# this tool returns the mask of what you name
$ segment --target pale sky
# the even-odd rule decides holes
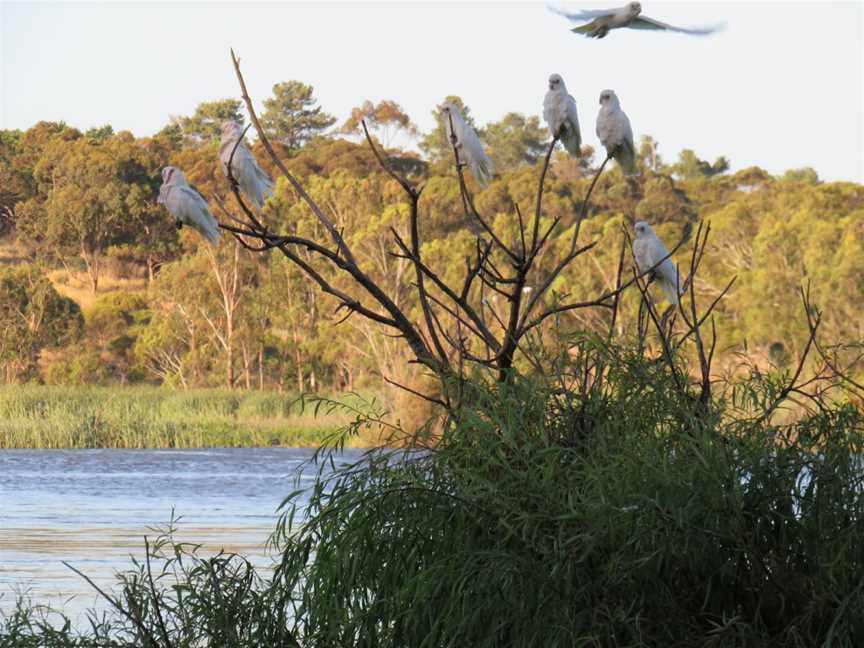
[[[677,25],[694,26],[726,22],[725,31],[710,37],[626,30],[596,41],[572,34],[569,23],[538,2],[315,2],[242,3],[232,2],[0,2],[0,128],[26,129],[39,120],[61,120],[80,129],[107,124],[143,137],[159,130],[174,115],[191,114],[200,101],[240,96],[229,58],[229,46],[239,54],[249,89],[259,108],[276,82],[296,79],[312,84],[322,107],[342,121],[363,100],[395,99],[424,132],[434,125],[430,111],[449,93],[461,96],[480,125],[500,119],[509,110],[540,116],[549,73],[561,73],[577,103],[585,142],[598,147],[594,126],[600,90],[615,89],[631,120],[636,138],[648,133],[658,140],[663,159],[673,162],[682,148],[690,148],[707,160],[726,154],[735,170],[756,164],[776,174],[790,168],[813,166],[822,179],[864,181],[864,2],[642,2],[644,15]],[[570,8],[604,8],[610,2],[561,3]]]

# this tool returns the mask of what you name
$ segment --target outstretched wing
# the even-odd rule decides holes
[[[573,13],[568,13],[556,7],[549,6],[548,9],[554,13],[564,17],[573,22],[582,22],[591,20],[602,17],[615,15],[616,9],[594,10],[585,10]]]
[[[679,28],[648,17],[640,15],[632,19],[626,26],[633,29],[646,30],[662,30],[688,34],[691,35],[709,35],[721,29],[721,26],[698,28]]]

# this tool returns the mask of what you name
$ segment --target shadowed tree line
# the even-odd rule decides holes
[[[240,100],[226,99],[201,103],[192,115],[175,117],[154,137],[138,138],[107,125],[83,132],[62,123],[40,122],[26,131],[0,131],[0,200],[5,256],[0,272],[0,326],[5,332],[1,358],[6,382],[101,383],[156,382],[186,387],[214,385],[248,388],[351,388],[375,373],[412,385],[419,379],[402,345],[355,317],[334,328],[336,302],[320,292],[294,265],[277,255],[253,256],[228,239],[212,250],[185,229],[179,232],[156,200],[163,165],[180,166],[218,218],[238,206],[216,160],[222,121],[245,122]],[[813,300],[824,310],[822,333],[828,340],[864,340],[864,266],[864,187],[850,183],[822,183],[812,169],[797,169],[777,178],[756,167],[731,173],[725,157],[709,162],[684,149],[675,162],[664,162],[657,141],[645,135],[638,146],[639,179],[627,181],[616,169],[601,176],[581,228],[582,240],[598,242],[577,266],[566,268],[551,285],[552,298],[587,299],[614,286],[622,225],[645,219],[671,247],[699,221],[711,221],[712,235],[695,290],[706,299],[717,297],[734,275],[739,278],[716,310],[721,361],[734,366],[734,351],[782,368],[794,363],[805,338],[795,294],[802,281],[810,281]],[[364,271],[393,296],[401,310],[421,319],[410,261],[395,254],[389,228],[407,228],[409,205],[397,181],[383,171],[366,145],[336,136],[358,134],[361,118],[386,148],[397,133],[417,139],[422,155],[388,147],[390,167],[424,187],[421,199],[424,260],[446,281],[456,281],[472,253],[477,225],[464,214],[450,147],[436,109],[436,128],[422,135],[395,101],[362,102],[335,132],[336,119],[317,105],[311,85],[291,81],[275,85],[261,112],[261,124],[285,164],[344,234]],[[537,117],[511,113],[480,128],[460,97],[447,97],[478,131],[499,174],[485,191],[472,184],[477,208],[506,230],[515,205],[531,206],[539,165],[549,138]],[[578,161],[557,152],[550,165],[543,208],[544,224],[557,221],[540,265],[552,267],[566,254],[584,195],[600,161],[588,145]],[[262,214],[274,231],[319,238],[322,225],[283,179]],[[554,324],[570,330],[603,330],[607,324],[595,311],[563,312]],[[83,277],[91,294],[77,303],[65,296],[63,281]],[[251,149],[272,177],[280,176],[256,140]],[[112,290],[105,280],[128,279],[134,289]],[[353,288],[334,275],[327,278],[349,293]],[[636,314],[622,307],[621,326]],[[489,308],[494,314],[497,298],[490,294]]]

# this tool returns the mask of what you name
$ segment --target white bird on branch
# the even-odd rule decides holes
[[[446,136],[451,144],[455,137],[455,144],[459,157],[459,162],[467,164],[475,177],[482,186],[487,186],[491,179],[494,172],[492,162],[486,154],[474,129],[465,122],[457,106],[451,103],[445,103],[442,108],[443,118]]]
[[[219,230],[217,222],[210,212],[206,203],[199,193],[190,187],[183,173],[178,168],[171,166],[165,166],[162,171],[163,184],[160,188],[157,202],[164,205],[170,214],[175,218],[178,229],[184,225],[189,225],[200,233],[215,246],[219,239]]]
[[[230,160],[232,175],[243,192],[260,211],[266,199],[273,193],[273,182],[260,167],[252,154],[242,140],[243,130],[240,125],[232,121],[228,121],[222,124],[222,134],[219,153],[223,174],[228,178],[228,165]]]
[[[632,245],[635,262],[641,274],[653,268],[650,273],[660,285],[668,301],[676,306],[679,302],[680,287],[678,281],[678,272],[664,244],[658,238],[650,225],[643,221],[636,221],[635,226],[635,239]]]
[[[612,29],[625,28],[643,30],[668,31],[694,35],[709,35],[719,30],[721,26],[698,28],[679,28],[641,15],[641,4],[637,2],[631,2],[620,8],[601,10],[586,10],[574,13],[568,13],[558,9],[550,7],[553,12],[563,16],[572,22],[590,21],[583,25],[573,28],[572,32],[592,38],[604,38]]]
[[[558,137],[568,152],[572,155],[578,157],[581,152],[581,136],[575,100],[568,92],[562,77],[558,74],[552,74],[549,78],[549,89],[544,99],[543,109],[543,116],[553,137]]]
[[[601,93],[599,102],[601,107],[596,122],[596,134],[606,149],[608,155],[616,160],[624,173],[629,176],[638,175],[635,156],[635,150],[631,125],[628,116],[620,109],[620,101],[613,90],[605,90]]]

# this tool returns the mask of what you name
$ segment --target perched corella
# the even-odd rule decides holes
[[[552,74],[549,78],[549,89],[544,99],[543,109],[543,116],[553,137],[558,137],[571,155],[579,157],[581,149],[581,134],[578,119],[576,103],[573,97],[568,94],[566,86],[560,74]]]
[[[633,243],[633,252],[638,269],[642,274],[653,267],[651,274],[660,285],[668,301],[677,306],[679,293],[678,274],[675,266],[664,244],[658,238],[649,224],[643,221],[636,221],[635,226],[635,239]]]
[[[260,167],[242,139],[243,129],[237,122],[228,121],[222,124],[222,133],[219,156],[223,173],[228,178],[228,165],[230,160],[232,173],[241,190],[254,204],[260,210],[266,199],[271,195],[273,190],[272,181]]]
[[[455,135],[455,146],[458,152],[460,162],[468,165],[474,176],[483,187],[487,186],[492,177],[493,171],[493,166],[491,161],[483,150],[481,143],[474,129],[465,122],[457,106],[451,103],[445,103],[442,108],[442,116],[448,143]]]
[[[708,35],[718,30],[720,26],[700,28],[679,28],[641,15],[641,4],[637,2],[631,2],[621,8],[601,10],[587,10],[574,13],[567,13],[559,9],[550,8],[555,12],[573,22],[580,22],[589,21],[585,24],[574,28],[570,31],[593,38],[604,38],[612,29],[625,28],[644,30],[655,30],[668,31],[696,35]]]
[[[628,116],[621,110],[619,99],[613,90],[605,90],[601,93],[599,102],[601,107],[596,122],[596,133],[608,154],[616,160],[626,175],[637,175],[632,128]]]
[[[178,229],[184,224],[191,226],[199,232],[209,241],[215,245],[219,239],[219,231],[217,222],[211,214],[206,203],[199,193],[190,187],[183,173],[178,168],[171,166],[163,167],[162,173],[163,183],[160,189],[157,202],[164,205],[170,214],[176,219]]]

